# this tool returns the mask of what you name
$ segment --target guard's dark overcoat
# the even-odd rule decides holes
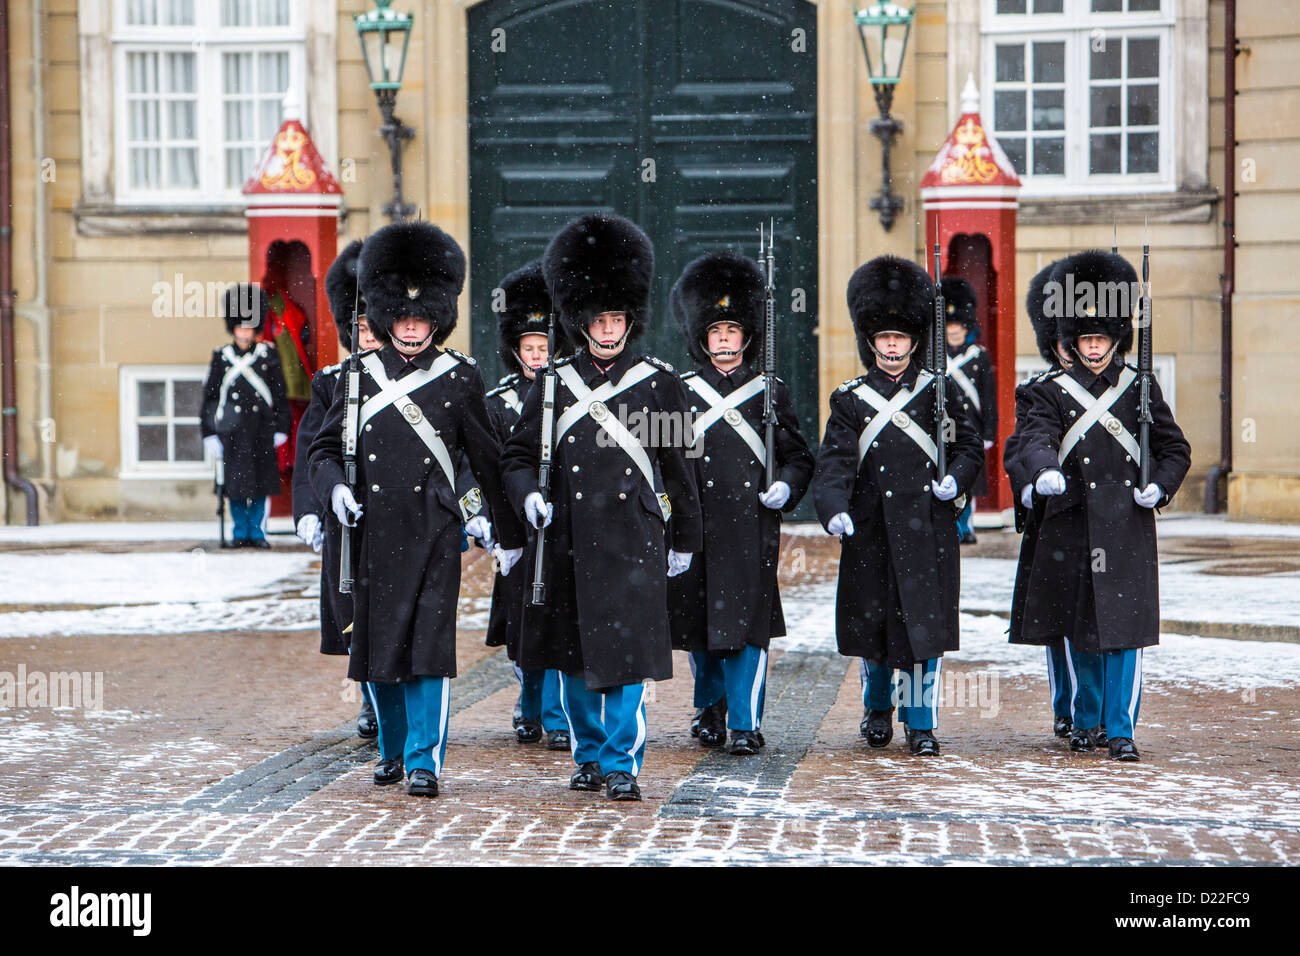
[[[519,631],[521,624],[522,607],[527,595],[527,585],[532,581],[523,572],[522,561],[517,571],[506,577],[495,575],[486,640],[487,646],[505,646],[510,659],[517,662],[519,655]],[[519,373],[514,373],[501,381],[499,385],[487,393],[487,408],[496,436],[503,446],[518,420],[523,398],[532,382]],[[531,529],[525,527],[531,549],[534,541]]]
[[[354,584],[354,618],[349,673],[352,679],[392,684],[420,676],[455,677],[455,627],[460,578],[462,518],[457,494],[428,449],[399,410],[391,404],[379,412],[359,431],[357,452],[358,478],[356,496],[364,511],[359,527],[360,544]],[[454,368],[409,395],[446,444],[453,459],[463,451],[488,503],[496,503],[497,538],[506,549],[523,545],[522,530],[502,497],[498,468],[500,449],[487,415],[482,380],[471,359],[452,353],[459,360]],[[310,450],[311,482],[322,500],[328,500],[334,486],[343,480],[342,433],[346,389],[339,387]],[[431,346],[408,362],[388,343],[376,353],[391,381],[399,381],[417,368],[428,369],[442,352]],[[360,374],[362,402],[378,393],[377,383],[363,367]]]
[[[200,418],[202,436],[218,435],[223,445],[225,495],[233,499],[249,499],[278,495],[282,489],[274,438],[276,433],[288,434],[291,427],[291,416],[282,369],[274,347],[265,343],[255,343],[251,349],[242,351],[232,344],[214,350],[205,386]],[[218,421],[221,383],[231,365],[230,356],[246,356],[251,350],[259,355],[251,367],[267,386],[271,396],[270,405],[246,378],[241,376],[231,383]]]
[[[996,442],[998,429],[998,413],[996,389],[996,375],[989,352],[981,346],[972,345],[959,347],[955,352],[949,348],[948,367],[955,370],[958,362],[970,351],[972,356],[959,370],[969,381],[979,399],[979,407],[957,381],[963,408],[982,441]],[[981,468],[973,483],[970,493],[974,497],[988,494],[988,474],[986,468]]]
[[[552,499],[554,514],[545,539],[547,602],[544,607],[524,606],[520,665],[529,670],[558,669],[570,675],[584,675],[588,689],[597,690],[671,677],[671,648],[667,604],[666,548],[694,554],[702,549],[703,532],[694,473],[680,429],[690,418],[682,382],[669,365],[636,353],[630,345],[605,372],[595,364],[586,348],[556,364],[571,366],[592,390],[611,380],[616,383],[644,361],[654,367],[650,376],[610,400],[607,410],[641,441],[671,503],[670,544],[658,498],[626,451],[611,442],[591,415],[582,416],[555,445]],[[526,395],[520,421],[504,447],[503,470],[508,496],[520,515],[527,495],[537,489],[542,389],[540,376]],[[556,391],[556,420],[577,398],[560,381]],[[532,580],[534,555],[526,551],[525,579]],[[650,442],[651,430],[669,441]]]
[[[1066,477],[1065,493],[1048,498],[1044,506],[1025,603],[1023,631],[1026,641],[1064,636],[1079,650],[1091,653],[1156,645],[1159,637],[1158,566],[1154,511],[1137,505],[1132,496],[1139,479],[1138,462],[1100,423],[1093,425],[1060,464],[1057,454],[1065,434],[1084,409],[1056,380],[1070,375],[1096,397],[1119,381],[1122,365],[1115,360],[1098,376],[1076,363],[1070,370],[1051,373],[1028,392],[1031,401],[1018,458],[1031,481],[1047,470],[1059,467]],[[1190,466],[1190,448],[1154,380],[1151,389],[1151,479],[1165,491],[1162,507],[1178,489]],[[1135,380],[1109,410],[1134,438],[1138,435],[1139,387]]]
[[[309,449],[333,401],[334,392],[341,378],[342,365],[332,365],[318,371],[312,378],[310,402],[299,422],[292,485],[294,526],[307,514],[316,514],[320,520],[323,540],[321,554],[322,569],[320,610],[322,654],[341,655],[348,653],[348,638],[342,632],[352,620],[352,595],[338,593],[338,576],[340,561],[341,528],[329,507],[328,501],[323,501],[312,486],[309,475]]]
[[[668,581],[670,618],[675,649],[693,651],[733,652],[749,645],[766,649],[771,638],[786,635],[777,581],[780,547],[781,514],[760,504],[757,495],[766,490],[764,462],[725,420],[715,421],[701,437],[693,461],[704,521],[704,551],[693,559],[690,569]],[[800,503],[810,484],[815,462],[800,429],[788,388],[778,379],[774,405],[777,411],[775,480],[787,482],[792,494],[782,510],[789,513]],[[746,362],[728,376],[709,363],[683,375],[692,412],[703,413],[709,405],[689,388],[690,378],[698,376],[724,398],[756,377],[756,371]],[[736,409],[761,440],[764,436],[762,390]]]
[[[851,390],[864,382],[888,400],[902,387],[914,388],[920,369],[912,362],[896,382],[874,365],[865,375],[844,384],[831,394],[829,416],[812,486],[818,515],[824,527],[837,513],[848,512],[856,531],[843,539],[837,591],[836,626],[840,654],[884,661],[890,667],[903,667],[959,649],[959,555],[954,503],[939,501],[930,490],[936,468],[924,450],[898,426],[886,425],[862,458],[858,453],[859,436],[877,412]],[[968,492],[983,457],[981,442],[963,410],[957,387],[950,381],[945,395],[955,437],[946,445],[948,472],[957,484],[958,495]],[[928,383],[904,412],[929,434],[934,435],[935,386]]]

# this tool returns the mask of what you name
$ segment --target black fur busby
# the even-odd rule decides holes
[[[393,223],[378,230],[365,240],[359,259],[357,273],[361,296],[366,300],[368,325],[379,335],[388,337],[397,319],[410,316],[430,320],[434,325],[432,341],[439,346],[450,336],[456,326],[458,311],[457,299],[463,287],[466,271],[466,257],[457,241],[431,222],[410,221]]]
[[[1103,334],[1115,339],[1117,355],[1131,350],[1134,335],[1132,317],[1138,303],[1137,275],[1132,265],[1119,255],[1101,250],[1087,250],[1062,259],[1053,271],[1044,304],[1045,315],[1056,318],[1060,339],[1072,346],[1080,335]]]
[[[946,322],[956,322],[964,326],[968,333],[978,336],[979,328],[977,313],[977,297],[974,289],[966,279],[955,276],[941,279],[941,286],[945,302]]]
[[[850,278],[847,290],[847,302],[858,343],[859,353],[863,363],[869,368],[875,364],[871,343],[876,334],[886,331],[897,331],[911,336],[918,347],[918,354],[924,354],[927,335],[934,320],[935,298],[933,281],[922,267],[911,261],[890,255],[884,255],[871,260],[859,267]]]
[[[704,344],[709,327],[720,322],[731,322],[741,327],[745,340],[744,360],[749,361],[760,351],[764,328],[765,304],[765,278],[758,264],[747,257],[731,251],[715,251],[699,257],[688,264],[672,290],[669,309],[683,329],[689,353],[694,360],[702,364],[710,360]]]
[[[1058,333],[1056,319],[1047,317],[1044,312],[1046,295],[1045,286],[1050,280],[1053,272],[1062,260],[1055,260],[1041,270],[1030,280],[1025,300],[1025,308],[1034,333],[1038,351],[1051,368],[1060,362],[1055,350]]]
[[[238,283],[227,289],[222,299],[222,315],[228,332],[232,334],[237,327],[253,328],[255,332],[260,334],[265,325],[269,310],[267,299],[258,285],[249,283]]]
[[[519,372],[520,366],[517,351],[519,340],[526,334],[547,335],[552,304],[545,282],[540,259],[536,259],[506,276],[499,284],[505,306],[498,314],[499,355],[508,372]],[[571,351],[562,329],[556,328],[555,351],[557,359]]]
[[[338,256],[328,270],[325,279],[325,288],[334,322],[337,330],[339,343],[348,351],[352,351],[351,332],[351,321],[354,304],[359,315],[366,315],[366,301],[358,294],[357,271],[358,261],[363,245],[362,240],[354,240]]]
[[[652,242],[636,224],[620,216],[609,214],[591,214],[572,221],[553,237],[542,258],[542,267],[547,287],[568,336],[575,343],[583,343],[591,318],[603,312],[625,312],[630,326],[629,340],[637,338],[650,320],[649,298],[654,274],[654,252]]]

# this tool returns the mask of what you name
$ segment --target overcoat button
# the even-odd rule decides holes
[[[372,430],[372,425],[370,424],[366,424],[364,429],[368,432]]]
[[[575,441],[575,436],[571,435],[567,439],[569,443],[574,443]]]
[[[425,458],[424,460],[424,464],[427,465],[431,464],[431,459],[429,458]]]
[[[232,392],[231,394],[231,398],[236,400],[240,397],[239,396],[237,392]]]
[[[372,487],[372,491],[377,493],[380,489],[378,485],[373,483]]]
[[[368,456],[368,460],[372,462],[376,460],[376,455],[372,453]]]
[[[878,441],[873,441],[872,443],[872,447],[874,448],[878,447]]]
[[[748,488],[752,485],[749,481],[745,481],[747,482],[744,482],[744,487]]]
[[[619,496],[620,500],[625,500],[626,498],[626,493],[619,492]]]
[[[1089,485],[1090,489],[1095,489],[1096,485],[1096,483],[1094,482],[1090,482]]]
[[[885,466],[881,465],[879,469],[882,472],[886,471],[885,470]]]
[[[259,410],[259,406],[254,405],[251,410],[255,413]]]
[[[888,489],[885,493],[886,498],[887,497],[892,497],[892,491]]]
[[[626,468],[628,469],[625,469],[625,474],[627,475],[631,475],[632,471],[630,468]]]
[[[413,488],[414,492],[418,493],[422,490],[421,486],[418,485]]]
[[[1072,418],[1076,416],[1076,411],[1074,410],[1070,410],[1069,414]]]
[[[709,487],[713,487],[714,482],[711,479],[706,481],[706,486]]]
[[[709,456],[705,456],[704,461],[707,463],[711,461],[711,457]],[[630,469],[628,473],[630,474]]]
[[[582,497],[582,493],[580,492],[576,492],[575,494],[575,498],[577,499],[581,499]]]
[[[577,472],[580,470],[578,465],[576,465],[572,466],[572,472]]]
[[[1090,457],[1084,457],[1083,459],[1083,463],[1086,464],[1090,464]]]
[[[449,402],[444,402],[444,407],[445,407],[449,408],[452,404],[448,401]]]
[[[235,406],[235,411],[238,412],[236,413],[241,412],[241,407],[238,405]]]
[[[1125,456],[1125,460],[1126,462],[1130,462],[1132,461],[1131,456],[1127,455]]]
[[[1125,486],[1127,487],[1131,486],[1131,480],[1125,480]]]
[[[930,490],[930,486],[927,484],[922,487],[922,491],[924,492],[928,492]]]

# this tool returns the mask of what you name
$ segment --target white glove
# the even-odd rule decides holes
[[[320,554],[323,548],[324,536],[323,528],[319,522],[312,537],[311,546],[315,553]]]
[[[1060,470],[1052,469],[1042,473],[1035,482],[1034,486],[1036,491],[1044,497],[1063,494],[1066,488],[1066,478]]]
[[[668,553],[668,566],[667,577],[673,577],[679,575],[689,569],[693,557],[692,553],[679,553],[670,549]]]
[[[1027,484],[1021,489],[1020,496],[1020,500],[1023,507],[1027,509],[1032,508],[1033,484]]]
[[[1134,499],[1137,504],[1145,508],[1154,508],[1159,500],[1163,497],[1163,491],[1158,484],[1151,482],[1146,487],[1140,491],[1135,487],[1133,493]]]
[[[339,483],[334,486],[331,493],[331,505],[334,513],[341,524],[350,527],[355,527],[362,516],[362,508],[356,501],[350,488],[344,483]]]
[[[785,481],[774,481],[767,491],[759,494],[759,500],[766,507],[773,510],[780,510],[789,500],[791,493],[790,487]]]
[[[288,435],[285,433],[276,432],[274,435],[274,446],[277,448],[285,444],[288,440]]]
[[[496,546],[492,552],[496,562],[498,572],[504,577],[508,575],[513,567],[520,561],[524,548],[506,549]]]
[[[309,513],[300,518],[296,527],[296,536],[306,544],[312,547],[318,554],[320,549],[314,542],[320,531],[320,521],[318,515]]]
[[[545,501],[539,492],[532,492],[525,498],[524,507],[525,516],[534,529],[539,529],[549,526],[553,513],[553,506]]]
[[[985,451],[986,451],[992,448],[995,442],[991,440],[983,440],[983,447]]]
[[[490,524],[483,515],[474,515],[465,524],[466,533],[471,537],[479,540],[485,548],[491,549],[492,540]]]
[[[848,513],[840,513],[833,516],[827,524],[828,533],[832,535],[843,535],[852,536],[854,533],[854,525]]]
[[[945,475],[941,482],[931,484],[932,492],[936,498],[942,501],[949,501],[956,497],[957,493],[957,485],[955,479],[950,475]]]
[[[203,439],[203,444],[206,451],[211,458],[219,460],[224,457],[224,449],[220,438],[216,435],[209,435]]]

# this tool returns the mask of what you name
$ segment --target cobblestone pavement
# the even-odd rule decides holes
[[[1151,683],[1144,694],[1137,766],[1115,764],[1100,753],[1076,755],[1051,736],[1045,677],[964,651],[945,660],[946,680],[969,695],[946,693],[938,732],[945,756],[923,761],[906,755],[900,731],[889,748],[871,752],[857,732],[861,709],[856,662],[796,640],[771,654],[764,752],[748,759],[702,749],[686,732],[691,712],[687,662],[675,655],[675,680],[655,685],[648,708],[649,740],[639,805],[568,791],[571,757],[514,742],[509,720],[517,685],[505,656],[482,646],[481,630],[462,631],[446,766],[437,800],[422,800],[369,782],[376,749],[352,733],[357,700],[340,660],[316,654],[316,636],[304,631],[11,639],[0,642],[0,670],[103,672],[103,709],[0,709],[0,864],[248,864],[252,863],[693,864],[799,863],[1284,864],[1300,861],[1300,693],[1295,686],[1262,686],[1245,694],[1221,687]],[[785,567],[789,617],[797,619],[809,585],[832,572],[834,552],[814,541],[797,572]],[[478,608],[489,577],[481,560],[466,573],[465,600]],[[963,626],[980,627],[985,619],[963,616]]]

